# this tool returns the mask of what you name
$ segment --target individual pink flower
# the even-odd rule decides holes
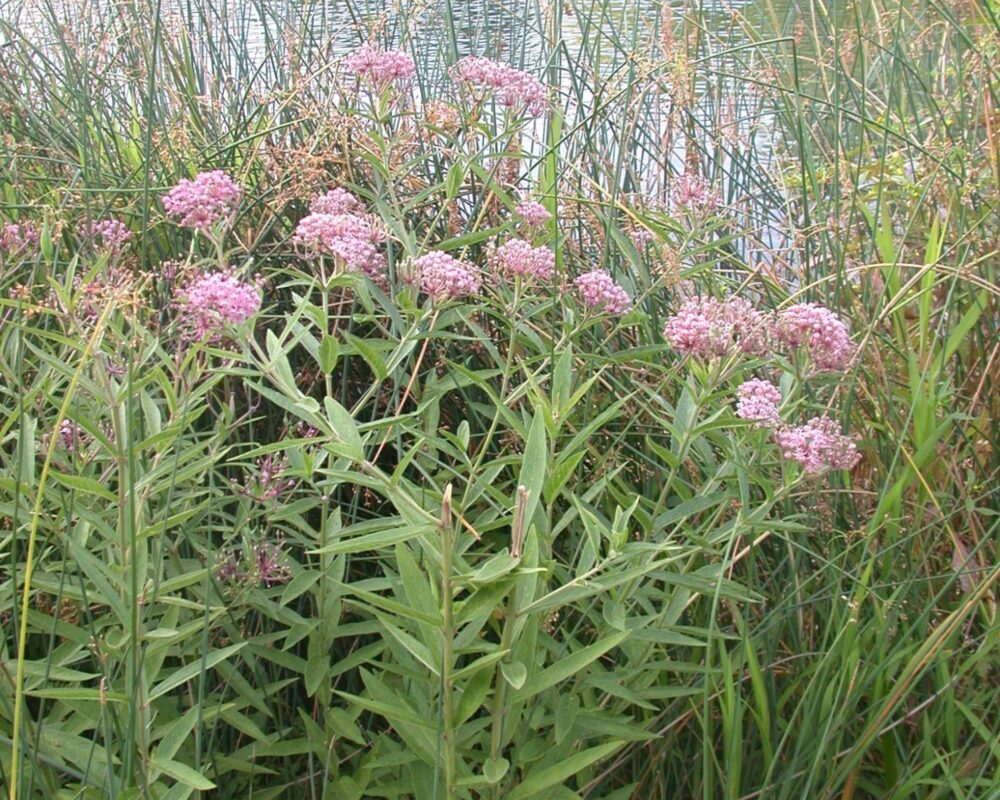
[[[698,297],[686,300],[677,313],[667,321],[664,330],[664,337],[674,348],[685,354],[701,358],[720,356],[736,350],[751,353],[761,353],[766,349],[769,329],[768,318],[759,312],[747,301],[741,298],[729,298],[723,302],[711,297]]]
[[[532,247],[530,243],[519,239],[515,239],[507,242],[496,250],[491,257],[491,264],[501,273],[509,278],[519,277],[529,277],[548,282],[553,277],[555,266],[555,254],[546,247]]]
[[[30,223],[6,223],[0,230],[0,251],[7,255],[13,255],[21,251],[38,246],[40,239],[40,234],[37,228]]]
[[[257,285],[244,282],[230,274],[216,272],[201,275],[185,288],[180,295],[180,308],[183,324],[192,330],[197,339],[216,335],[227,325],[244,323],[260,310],[261,302]]]
[[[344,61],[344,66],[347,71],[379,87],[404,82],[415,76],[415,64],[410,54],[397,50],[381,50],[365,45],[352,52]]]
[[[500,104],[511,109],[523,109],[535,117],[542,114],[547,106],[548,100],[548,88],[536,78],[505,63],[482,57],[466,56],[451,66],[448,73],[454,81],[476,90],[485,90],[491,93]]]
[[[790,348],[805,347],[814,366],[820,370],[840,370],[848,365],[854,354],[854,349],[847,326],[830,309],[815,303],[805,303],[792,306],[780,312],[777,319],[776,332],[778,340]]]
[[[515,212],[528,227],[539,227],[551,220],[552,216],[550,212],[540,203],[536,201],[523,201],[515,207]]]
[[[167,213],[178,218],[181,225],[205,231],[232,214],[243,190],[221,169],[198,174],[194,180],[183,179],[163,197],[163,204]]]
[[[336,187],[316,197],[310,202],[309,209],[313,214],[341,215],[354,213],[358,209],[360,202],[354,194],[340,187]]]
[[[781,401],[781,394],[779,388],[767,381],[759,379],[751,379],[741,384],[737,391],[737,404],[736,413],[741,419],[756,420],[759,427],[767,427],[775,425],[780,422],[778,407]]]
[[[719,205],[720,198],[717,192],[713,190],[706,180],[695,173],[686,172],[675,179],[672,187],[671,198],[676,209],[691,212],[711,212]]]
[[[131,232],[124,223],[116,219],[105,219],[90,223],[82,229],[83,239],[91,242],[97,250],[114,254],[120,253],[131,238]]]
[[[852,438],[841,433],[839,425],[828,417],[822,416],[809,420],[805,425],[781,429],[775,432],[775,440],[784,458],[799,462],[807,473],[818,473],[828,468],[841,469],[851,469],[861,457]]]
[[[481,281],[472,266],[440,251],[433,251],[418,258],[414,261],[415,274],[422,291],[436,301],[455,299],[479,293]]]
[[[631,299],[626,291],[614,281],[612,277],[605,271],[597,269],[580,275],[574,280],[574,284],[578,291],[585,305],[596,311],[614,315],[623,314],[628,311],[631,306]]]

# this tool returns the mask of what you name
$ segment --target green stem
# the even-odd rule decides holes
[[[454,656],[453,648],[454,638],[453,603],[451,575],[453,562],[453,551],[455,544],[455,536],[450,507],[451,489],[450,484],[445,491],[440,529],[442,538],[442,562],[441,591],[443,644],[441,678],[442,706],[442,741],[444,750],[445,800],[451,800],[454,796],[456,757],[453,698],[453,680],[452,675]]]
[[[14,692],[14,704],[9,785],[9,800],[17,800],[20,747],[20,736],[23,710],[24,664],[26,651],[27,625],[35,546],[41,517],[44,492],[58,439],[58,430],[67,413],[76,389],[92,351],[101,338],[113,305],[108,303],[94,327],[94,330],[83,351],[80,361],[69,383],[50,436],[45,458],[40,472],[28,538],[21,602],[20,626],[17,647],[17,662]]]

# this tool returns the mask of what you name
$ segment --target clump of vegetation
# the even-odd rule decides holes
[[[0,766],[10,797],[333,797],[337,798],[984,797],[1000,780],[996,605],[998,522],[998,309],[997,8],[865,0],[840,11],[803,2],[750,15],[625,10],[587,2],[478,21],[414,4],[384,15],[350,5],[351,27],[316,11],[250,0],[233,13],[204,0],[178,16],[157,4],[60,10],[34,4],[0,16],[3,118],[0,340],[0,615]]]

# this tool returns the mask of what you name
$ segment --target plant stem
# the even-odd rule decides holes
[[[452,670],[454,658],[453,647],[454,637],[453,604],[451,577],[455,536],[451,512],[451,496],[452,488],[450,484],[445,488],[440,526],[442,541],[441,601],[442,609],[442,630],[443,642],[441,675],[442,731],[442,741],[444,750],[445,800],[451,800],[454,796],[456,758],[455,743]]]

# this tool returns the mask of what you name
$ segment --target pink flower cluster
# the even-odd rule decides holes
[[[625,313],[631,306],[631,299],[626,291],[614,281],[612,277],[605,271],[597,269],[583,274],[574,279],[574,283],[585,305],[596,311],[615,315]]]
[[[309,208],[310,212],[317,214],[340,215],[353,213],[358,209],[360,202],[354,194],[340,187],[336,187],[314,198],[310,203]]]
[[[274,500],[295,487],[298,482],[294,479],[286,477],[289,466],[287,457],[271,454],[257,459],[256,464],[258,471],[256,480],[247,482],[241,489],[242,494],[259,502],[265,502]],[[233,479],[234,487],[239,482]]]
[[[105,219],[90,223],[82,229],[82,235],[84,239],[90,241],[97,249],[114,254],[120,253],[131,238],[131,233],[127,226],[119,220],[113,219]]]
[[[479,293],[481,281],[472,266],[440,251],[432,251],[414,260],[415,273],[422,291],[436,301],[455,299]]]
[[[744,299],[732,297],[722,301],[710,297],[688,299],[676,314],[667,321],[664,330],[665,339],[675,348],[683,353],[702,358],[725,355],[735,350],[751,353],[762,353],[766,350],[769,328],[768,319]]]
[[[782,452],[784,458],[799,462],[807,473],[818,473],[828,468],[841,469],[851,469],[861,457],[852,438],[841,433],[839,425],[828,417],[822,416],[808,421],[805,425],[781,429],[775,432],[775,440]]]
[[[741,384],[737,391],[737,402],[736,415],[742,419],[753,420],[757,421],[759,427],[769,427],[780,423],[780,416],[778,410],[781,400],[780,390],[770,382],[759,379],[752,379]]]
[[[647,245],[655,239],[654,234],[650,231],[641,227],[633,227],[628,233],[630,239],[635,247],[639,251],[643,251]]]
[[[344,66],[347,71],[381,88],[393,83],[401,83],[414,77],[416,70],[412,57],[403,51],[395,50],[382,50],[366,45],[356,50],[344,60]]]
[[[40,239],[40,234],[37,228],[29,223],[6,223],[0,230],[0,250],[7,254],[12,255],[22,250],[37,246]]]
[[[706,180],[695,173],[686,172],[675,179],[672,189],[672,198],[675,208],[692,212],[711,212],[719,205],[720,198],[717,192],[713,190]]]
[[[58,434],[58,442],[62,448],[69,452],[75,452],[85,444],[87,435],[81,426],[71,420],[65,419],[61,422]]]
[[[455,82],[477,89],[490,91],[500,104],[508,108],[522,108],[532,115],[537,116],[544,112],[548,101],[548,91],[546,86],[536,78],[505,63],[482,57],[467,56],[461,59],[449,68],[449,75]]]
[[[269,588],[277,584],[287,582],[291,577],[291,571],[284,561],[284,539],[279,537],[275,542],[265,540],[257,543],[251,548],[249,556],[239,557],[230,550],[224,553],[219,566],[218,576],[221,581],[254,585],[261,584]]]
[[[310,201],[310,213],[299,222],[293,237],[294,243],[305,251],[306,256],[330,255],[334,257],[339,265],[348,271],[364,274],[380,286],[387,286],[386,262],[384,256],[376,246],[385,240],[384,230],[374,226],[368,217],[362,216],[363,210],[357,196],[339,186]]]
[[[217,335],[225,325],[244,323],[260,310],[261,300],[257,287],[253,284],[243,282],[234,276],[219,272],[203,274],[187,286],[181,295],[180,309],[185,316],[184,322],[194,333],[197,338]]]
[[[331,255],[348,271],[361,273],[378,282],[384,279],[386,268],[384,256],[378,251],[376,244],[382,240],[381,233],[375,230],[368,220],[355,214],[321,212],[308,214],[299,222],[292,240],[310,256]],[[331,198],[329,193],[313,201],[313,206],[333,208],[344,205],[344,197]]]
[[[320,253],[331,251],[336,241],[343,239],[356,239],[371,242],[373,235],[370,223],[362,217],[352,214],[310,213],[298,223],[293,239],[296,244],[311,252]]]
[[[524,201],[516,206],[515,212],[528,227],[539,227],[551,220],[552,216],[550,212],[540,203],[536,201]]]
[[[168,214],[179,218],[179,224],[201,230],[206,230],[232,214],[243,191],[231,177],[221,170],[199,173],[194,180],[183,179],[163,197],[163,205]]]
[[[854,355],[854,347],[850,339],[848,328],[830,309],[815,303],[805,303],[792,306],[778,313],[775,333],[779,341],[792,348],[804,345],[814,366],[821,370],[839,370],[847,366]]]
[[[533,278],[543,281],[551,280],[555,267],[555,254],[546,247],[532,247],[530,243],[519,239],[515,239],[507,242],[496,250],[491,257],[491,263],[499,272],[510,278],[519,276]]]

